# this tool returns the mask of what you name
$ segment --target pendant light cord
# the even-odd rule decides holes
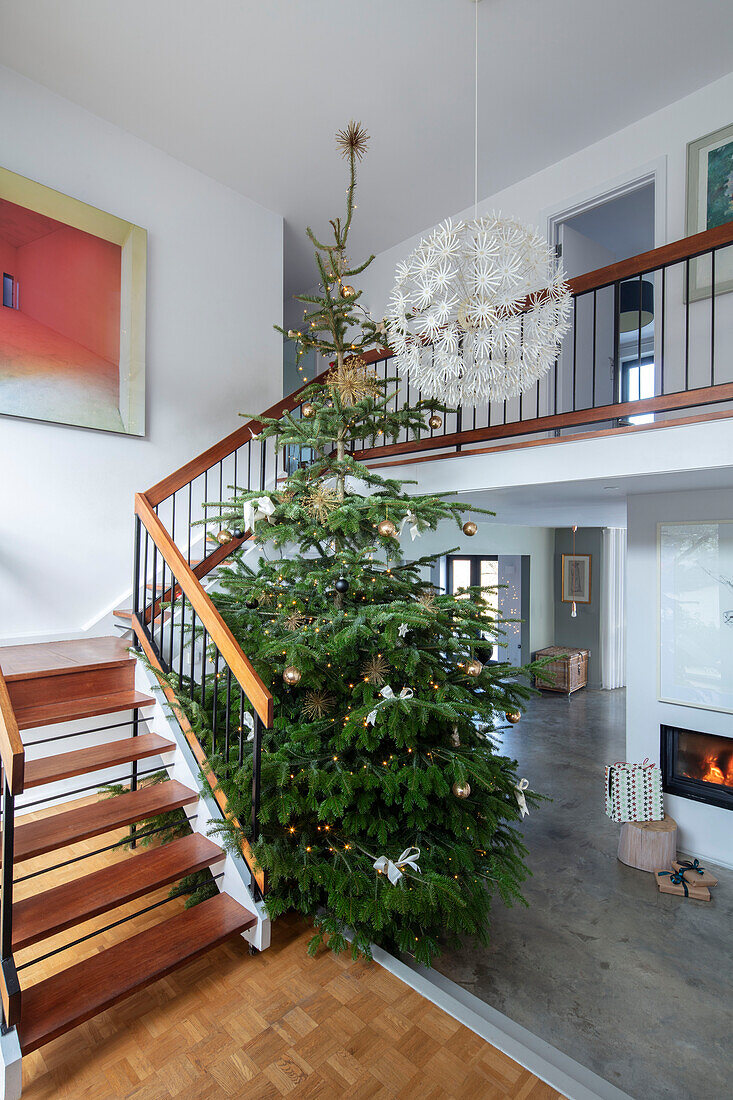
[[[478,62],[479,58],[478,51],[478,12],[479,4],[478,0],[474,0],[475,8],[475,49],[474,66],[475,70],[474,93],[474,221],[477,216],[478,190]]]

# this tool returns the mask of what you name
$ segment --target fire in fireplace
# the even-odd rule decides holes
[[[663,781],[663,788],[666,792],[733,809],[733,739],[680,728],[662,725],[660,746]]]

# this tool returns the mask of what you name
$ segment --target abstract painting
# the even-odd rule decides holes
[[[661,701],[733,713],[733,521],[716,522],[663,523],[658,526],[659,594],[659,697]]]
[[[4,169],[0,169],[0,272],[2,276],[2,305],[0,309],[0,414],[134,435],[145,433],[145,316],[147,236],[143,228]]]

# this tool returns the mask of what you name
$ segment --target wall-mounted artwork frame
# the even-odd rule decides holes
[[[731,124],[689,143],[687,149],[686,232],[688,236],[719,226],[733,219],[733,122]],[[713,274],[712,261],[709,254],[690,261],[689,274],[689,300],[694,301],[710,297]],[[715,295],[733,291],[733,247],[721,249],[715,253]]]
[[[0,167],[0,270],[4,287],[0,312],[0,415],[140,436],[145,434],[145,356],[147,233],[143,228]]]
[[[562,554],[561,573],[561,598],[562,602],[589,604],[591,600],[591,554]]]
[[[663,523],[657,524],[659,653],[658,664],[658,699],[663,702],[733,714],[733,519],[724,521]]]

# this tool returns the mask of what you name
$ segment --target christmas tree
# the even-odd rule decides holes
[[[275,698],[275,728],[264,732],[262,744],[260,830],[252,848],[268,878],[267,906],[273,918],[292,907],[315,919],[314,951],[325,937],[335,951],[345,948],[344,928],[353,932],[353,949],[368,954],[371,942],[409,953],[428,966],[444,941],[470,934],[487,940],[491,899],[497,893],[507,904],[521,897],[525,851],[515,824],[520,818],[516,763],[498,752],[491,733],[497,715],[516,710],[528,693],[515,670],[499,662],[481,664],[486,634],[499,639],[502,631],[480,589],[469,589],[456,596],[438,591],[426,580],[436,556],[403,560],[400,532],[414,540],[446,519],[462,524],[465,507],[446,497],[411,493],[400,481],[382,478],[355,459],[351,452],[371,438],[426,428],[426,416],[446,412],[434,404],[395,408],[393,380],[379,380],[359,353],[385,345],[384,328],[362,309],[351,281],[368,265],[352,266],[345,251],[354,208],[356,164],[365,151],[367,135],[353,122],[337,138],[351,168],[345,219],[332,221],[333,243],[323,243],[310,231],[321,283],[318,292],[300,297],[306,308],[302,330],[288,333],[302,353],[314,348],[334,363],[324,382],[305,389],[301,414],[263,422],[262,438],[273,437],[286,455],[309,455],[308,463],[292,464],[287,478],[267,491],[239,492],[218,507],[222,526],[251,528],[261,556],[255,567],[237,550],[222,569],[213,601]],[[233,810],[242,822],[249,820],[252,754],[240,765],[233,747],[230,759],[212,753],[212,765]],[[211,746],[203,709],[195,708],[199,734]],[[184,681],[178,685],[182,707],[191,709]]]

